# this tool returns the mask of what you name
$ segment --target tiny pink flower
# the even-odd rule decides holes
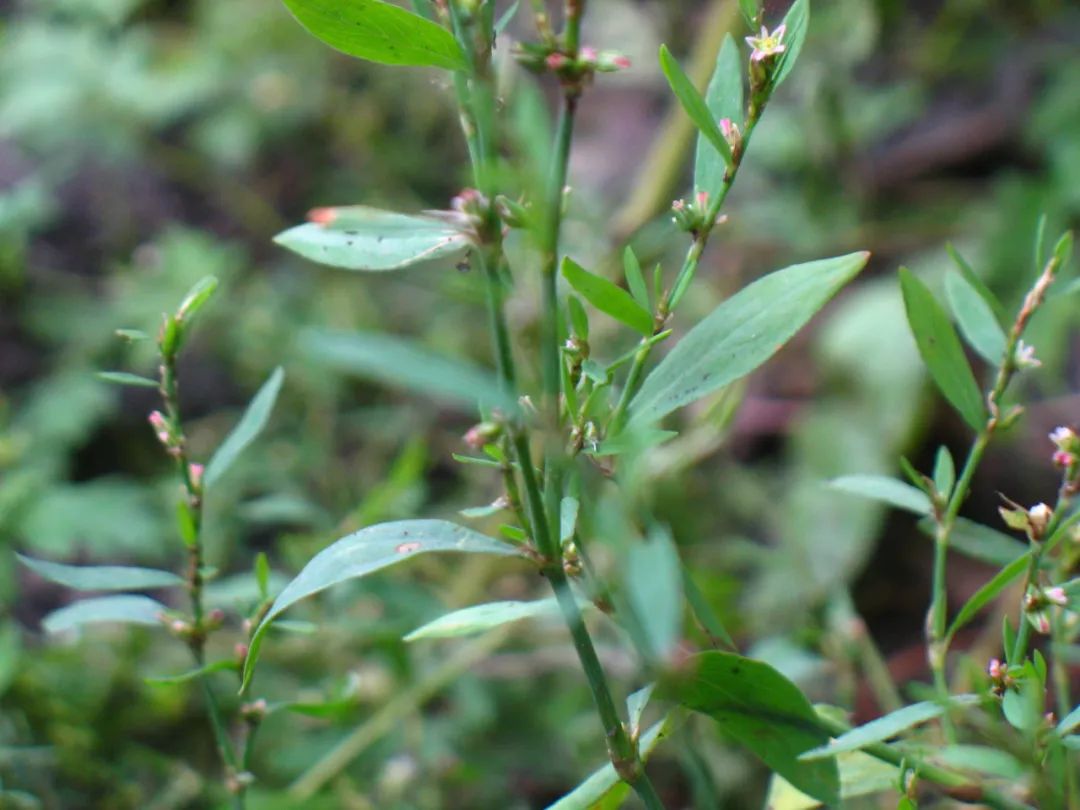
[[[1062,450],[1056,450],[1052,456],[1052,460],[1055,465],[1059,467],[1066,468],[1072,466],[1075,462],[1075,457],[1069,452]]]
[[[1035,356],[1035,350],[1033,346],[1026,344],[1022,340],[1018,342],[1015,350],[1014,361],[1017,367],[1022,369],[1031,368],[1037,368],[1042,365],[1041,361]]]
[[[684,199],[679,199],[672,202],[672,210],[676,212],[682,212],[686,207],[686,203]]]
[[[705,210],[707,208],[709,200],[709,194],[705,191],[699,191],[696,195],[696,204],[701,210]]]
[[[1063,588],[1059,586],[1047,588],[1044,592],[1044,596],[1047,601],[1053,604],[1064,607],[1068,605],[1068,598]]]
[[[582,46],[579,51],[579,60],[585,63],[591,64],[596,62],[598,58],[598,52],[593,46]]]
[[[770,34],[763,24],[759,36],[745,37],[746,42],[752,47],[751,61],[758,62],[786,51],[786,45],[781,42],[787,27],[782,24]]]
[[[990,660],[988,667],[988,673],[991,678],[995,680],[998,680],[1004,677],[1006,673],[1006,668],[999,659],[994,658]]]
[[[620,55],[612,58],[612,64],[619,69],[629,69],[631,66],[631,62],[630,58],[624,55]]]
[[[204,469],[204,465],[195,463],[191,463],[189,466],[189,473],[192,483],[196,488],[202,485],[201,484]]]

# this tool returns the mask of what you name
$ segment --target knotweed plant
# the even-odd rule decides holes
[[[578,110],[605,73],[631,69],[624,55],[581,39],[587,0],[567,0],[557,14],[543,0],[497,8],[495,0],[417,0],[410,11],[382,0],[284,0],[300,24],[331,47],[363,60],[442,71],[457,103],[472,180],[443,211],[395,212],[359,205],[315,209],[306,222],[279,235],[278,244],[314,262],[351,271],[390,272],[422,263],[467,268],[485,295],[494,369],[471,367],[388,334],[318,333],[308,342],[367,378],[470,404],[478,416],[460,460],[496,478],[503,494],[489,507],[464,509],[463,523],[421,518],[367,526],[323,548],[282,590],[272,595],[264,557],[254,571],[261,597],[250,615],[235,618],[205,609],[201,507],[230,464],[264,426],[283,378],[275,371],[234,431],[205,465],[190,457],[184,435],[176,361],[197,313],[215,289],[211,279],[198,286],[161,327],[159,381],[114,372],[115,382],[159,386],[164,406],[149,419],[181,482],[176,525],[189,559],[183,572],[69,567],[27,559],[40,574],[76,588],[132,591],[167,585],[187,590],[186,610],[130,593],[78,601],[49,620],[54,629],[103,620],[163,624],[191,650],[204,701],[234,805],[244,807],[252,736],[267,706],[251,694],[274,621],[304,598],[425,554],[486,555],[534,568],[550,585],[551,597],[534,602],[493,602],[454,611],[409,635],[416,640],[481,631],[555,610],[561,616],[590,692],[609,761],[555,806],[562,808],[611,807],[631,790],[648,809],[665,807],[646,766],[651,754],[689,713],[706,714],[812,804],[839,805],[843,797],[881,790],[881,770],[865,769],[864,758],[878,763],[907,807],[927,790],[998,807],[1076,805],[1076,710],[1070,711],[1065,665],[1029,650],[1032,631],[1064,649],[1076,635],[1075,588],[1064,580],[1075,563],[1074,511],[1080,440],[1067,428],[1054,433],[1063,480],[1056,506],[1009,507],[1008,524],[1026,532],[1030,543],[950,622],[944,601],[945,555],[961,523],[959,512],[986,444],[1017,417],[1003,401],[1011,377],[1035,361],[1020,336],[1067,255],[1063,239],[1009,331],[1000,326],[1000,306],[966,266],[950,283],[950,297],[965,336],[1000,367],[988,397],[980,393],[949,320],[920,281],[904,271],[901,279],[912,326],[933,378],[978,434],[958,477],[946,452],[930,478],[909,470],[914,485],[864,478],[843,479],[836,485],[916,509],[934,532],[938,563],[926,638],[937,691],[928,699],[853,731],[831,710],[814,708],[797,686],[768,664],[742,655],[682,564],[670,528],[654,516],[636,488],[642,457],[674,435],[664,420],[680,408],[724,391],[768,360],[868,263],[867,252],[810,261],[761,275],[687,330],[674,325],[772,95],[794,68],[809,25],[809,0],[796,0],[782,19],[768,19],[759,0],[739,0],[747,36],[725,37],[704,95],[665,46],[658,61],[675,97],[698,131],[692,189],[670,212],[687,243],[682,263],[645,272],[633,250],[620,251],[621,275],[584,266],[565,252],[564,219],[572,180],[567,173]],[[955,631],[1017,577],[1026,583],[1019,621],[1006,624],[1007,648],[972,694],[953,695],[946,662]],[[995,717],[999,707],[1031,746],[1017,764],[1025,778],[1005,785],[987,776],[984,756],[1009,754],[971,746],[966,731],[973,713]],[[600,660],[586,612],[617,626],[640,669],[633,683],[616,682]],[[243,634],[232,659],[206,661],[206,638],[231,622]],[[525,99],[537,99],[534,82],[556,89],[559,109],[554,131]],[[511,322],[506,301],[534,290],[538,324]],[[228,695],[228,711],[205,675],[224,669],[236,671],[241,699]],[[937,718],[942,732],[893,743],[892,737]],[[604,345],[614,326],[636,344],[619,355]],[[1044,707],[1047,678],[1054,681],[1059,720],[1048,720]],[[497,514],[503,525],[488,535],[468,523]],[[659,706],[659,720],[646,729],[641,720],[650,700]],[[304,783],[307,796],[335,774],[323,771]],[[505,32],[512,21],[532,39],[511,43]],[[689,621],[700,628],[698,650],[683,635]]]

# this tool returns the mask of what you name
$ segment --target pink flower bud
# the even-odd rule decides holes
[[[548,55],[545,60],[545,63],[550,70],[554,71],[558,71],[565,67],[568,64],[569,60],[567,56],[559,52],[555,52]]]
[[[705,191],[699,191],[696,195],[696,203],[699,208],[703,210],[707,208],[709,200],[709,194]]]
[[[202,478],[204,471],[204,465],[195,463],[189,464],[189,473],[193,486],[197,488],[201,486]]]
[[[1075,463],[1076,457],[1064,450],[1056,450],[1052,457],[1053,464],[1059,467],[1066,468],[1071,466]]]
[[[995,658],[990,660],[988,667],[988,673],[991,678],[995,680],[999,680],[1005,676],[1007,670],[1000,660]]]
[[[631,66],[631,62],[630,58],[624,55],[620,55],[612,58],[612,64],[619,69],[629,69]]]
[[[307,215],[307,219],[313,223],[325,226],[331,225],[338,216],[336,209],[331,207],[318,207],[310,210]]]
[[[579,49],[579,60],[586,63],[595,63],[598,58],[598,51],[593,47],[589,46],[585,46]]]
[[[1047,601],[1053,604],[1064,607],[1068,605],[1068,598],[1063,588],[1059,586],[1047,588],[1044,592],[1044,596]]]

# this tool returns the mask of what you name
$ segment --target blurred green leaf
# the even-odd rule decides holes
[[[176,317],[185,321],[185,328],[212,297],[220,284],[215,276],[206,276],[201,279],[191,288],[182,301],[176,313]]]
[[[666,528],[654,526],[644,542],[633,543],[625,552],[625,573],[624,582],[627,600],[640,625],[647,654],[653,661],[667,661],[679,639],[683,607],[681,563],[670,533]]]
[[[408,633],[402,640],[408,642],[436,638],[451,638],[478,634],[505,624],[535,617],[559,615],[558,604],[554,597],[529,602],[515,601],[507,601],[488,603],[469,607],[446,614]]]
[[[635,737],[639,734],[641,718],[648,704],[655,687],[655,683],[651,683],[646,686],[630,694],[627,699],[628,725],[631,736]]]
[[[267,424],[284,380],[284,370],[278,366],[252,399],[240,421],[207,463],[203,477],[204,486],[209,489],[224,475],[242,453],[261,433]]]
[[[184,584],[184,580],[172,572],[145,568],[117,566],[75,566],[34,559],[16,553],[17,560],[43,578],[56,583],[80,590],[89,591],[123,591],[170,587]]]
[[[870,254],[862,252],[795,265],[772,273],[752,283],[727,300],[688,332],[647,377],[631,405],[631,422],[649,423],[750,373],[777,352],[836,292],[865,266]]]
[[[940,446],[935,457],[935,464],[933,474],[934,487],[943,498],[948,499],[955,483],[955,466],[952,456],[947,447]]]
[[[957,518],[950,533],[949,544],[951,548],[972,558],[1000,567],[1007,565],[1023,555],[1028,549],[1027,544],[997,530],[964,518]],[[928,521],[923,529],[930,535],[933,531],[932,522]]]
[[[995,366],[999,365],[1004,358],[1007,339],[990,306],[974,287],[957,271],[949,271],[945,277],[945,288],[950,307],[962,334],[967,341],[982,357]]]
[[[136,387],[157,388],[159,384],[156,380],[126,372],[108,371],[104,371],[97,374],[98,379],[113,384]]]
[[[100,623],[122,623],[162,626],[160,617],[166,609],[163,604],[147,597],[138,595],[116,595],[88,599],[77,601],[51,613],[43,619],[42,625],[46,632],[54,634],[73,629],[87,624]]]
[[[752,29],[755,26],[758,15],[760,12],[760,0],[739,0],[740,9],[747,27]]]
[[[718,55],[716,65],[705,95],[705,103],[713,119],[718,122],[729,118],[738,128],[743,126],[743,61],[740,57],[739,50],[731,34],[726,34]],[[722,184],[727,167],[728,159],[712,145],[710,139],[699,131],[696,146],[694,169],[694,188],[696,192],[705,192],[711,195],[717,194]]]
[[[1075,729],[1080,726],[1080,705],[1077,705],[1074,709],[1060,721],[1056,728],[1058,735],[1065,735],[1070,733]]]
[[[933,379],[946,398],[975,431],[981,430],[985,426],[986,414],[983,396],[965,356],[959,340],[947,316],[924,283],[905,268],[900,268],[900,279],[908,320],[921,355]]]
[[[253,634],[244,668],[243,689],[249,684],[263,637],[273,620],[296,602],[341,582],[362,577],[420,554],[440,552],[474,553],[516,557],[522,554],[517,548],[455,524],[439,520],[410,520],[371,526],[340,539],[317,554],[277,597]]]
[[[571,286],[575,290],[599,310],[647,336],[651,336],[653,331],[653,318],[630,294],[607,279],[589,272],[567,256],[563,260],[560,270]]]
[[[486,370],[468,363],[432,353],[414,344],[389,335],[361,332],[352,333],[312,330],[302,334],[301,345],[306,354],[319,363],[344,372],[458,403],[472,409],[479,403],[486,407],[499,407],[509,412],[515,412],[518,404],[504,392],[495,377]]]
[[[999,325],[1007,316],[1004,307],[1001,302],[977,274],[964,257],[956,249],[951,243],[946,245],[946,251],[961,275],[971,288],[976,291],[990,309]]]
[[[284,0],[285,4],[301,24],[312,34],[335,49],[361,59],[393,65],[431,66],[453,70],[465,70],[468,66],[460,46],[446,29],[413,13],[379,0]]]
[[[470,247],[469,237],[458,228],[441,219],[427,216],[413,216],[361,206],[319,209],[319,221],[296,226],[276,235],[274,242],[312,261],[325,265],[349,270],[378,271],[397,270],[423,261],[460,256]]]
[[[964,605],[953,620],[946,634],[946,640],[950,641],[960,629],[1012,582],[1026,570],[1031,551],[1025,553],[999,571],[994,577],[977,591]]]
[[[887,740],[915,726],[944,715],[945,708],[940,702],[920,702],[899,709],[849,731],[824,745],[806,752],[798,758],[804,762],[829,757],[863,748],[870,744]],[[950,705],[969,705],[979,700],[978,696],[972,695],[952,696],[949,701]]]
[[[889,477],[873,475],[848,475],[834,479],[828,483],[832,489],[886,503],[894,507],[922,515],[930,514],[932,507],[929,497],[923,492],[910,485]]]
[[[623,255],[623,266],[628,288],[634,299],[646,313],[651,313],[651,306],[646,283],[637,256],[629,245],[625,249]]]
[[[726,165],[730,165],[732,160],[731,150],[705,100],[665,45],[660,45],[660,64],[670,86],[685,111],[700,133],[704,135],[724,161]]]
[[[835,758],[806,762],[798,760],[800,754],[828,743],[829,735],[821,726],[811,704],[794,684],[769,665],[731,653],[711,651],[694,656],[685,663],[677,678],[662,687],[662,694],[693,710],[709,715],[719,723],[722,731],[750,749],[770,767],[803,792],[829,805],[837,805],[839,801],[839,775]]]
[[[942,746],[933,751],[931,759],[948,767],[963,770],[975,771],[990,776],[1008,779],[1022,779],[1026,772],[1025,766],[1013,756],[1006,751],[984,746],[955,744]]]
[[[217,672],[228,671],[237,671],[240,667],[234,659],[222,659],[174,676],[155,676],[143,678],[145,682],[152,685],[175,685],[192,681]]]
[[[783,42],[786,46],[778,66],[773,84],[775,88],[790,74],[801,51],[808,33],[810,16],[810,5],[809,0],[795,0],[782,22],[786,28]]]

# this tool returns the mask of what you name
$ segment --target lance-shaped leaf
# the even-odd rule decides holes
[[[103,371],[97,373],[98,379],[108,383],[119,385],[135,387],[156,388],[159,386],[159,382],[155,380],[128,372],[118,371]]]
[[[957,632],[1014,580],[1022,574],[1028,567],[1030,552],[1026,552],[1005,567],[975,593],[961,609],[953,621],[946,634],[946,642],[951,641]]]
[[[438,520],[411,520],[374,525],[344,537],[317,554],[277,597],[252,636],[244,669],[243,689],[250,681],[262,639],[275,618],[298,601],[339,583],[365,576],[421,554],[441,552],[519,556],[520,552],[516,547],[446,521]]]
[[[903,297],[909,323],[921,356],[938,388],[974,430],[981,430],[987,419],[982,394],[965,356],[959,339],[948,317],[925,284],[905,268],[900,268],[900,278]]]
[[[316,209],[312,214],[313,222],[294,227],[274,237],[276,243],[308,259],[321,264],[350,270],[377,271],[397,270],[419,262],[461,256],[471,244],[468,235],[447,221],[433,216],[408,215],[361,206]]]
[[[661,687],[662,694],[694,710],[710,716],[718,722],[724,732],[751,750],[772,769],[801,791],[830,806],[838,806],[840,784],[836,760],[800,761],[799,756],[805,752],[828,743],[829,735],[822,727],[809,701],[791,681],[767,664],[731,653],[712,651],[696,655],[688,661],[677,679]]]
[[[731,35],[726,34],[717,58],[716,66],[705,95],[705,102],[714,120],[719,121],[726,119],[741,127],[743,123],[743,104],[744,94],[742,70],[743,66],[737,45]],[[699,133],[696,146],[694,177],[694,191],[716,194],[721,186],[727,166],[726,159],[703,133]]]
[[[249,445],[257,438],[268,422],[284,379],[283,369],[279,366],[271,375],[252,399],[239,422],[223,443],[218,448],[206,466],[203,478],[204,486],[209,488],[220,479]]]
[[[1007,338],[990,305],[963,275],[955,271],[948,271],[945,278],[946,295],[961,332],[969,344],[990,363],[996,365],[1000,364],[1004,358],[1007,342]]]
[[[705,100],[665,45],[660,47],[660,61],[661,67],[672,89],[684,110],[696,127],[708,140],[722,158],[726,164],[730,165],[732,159],[730,146],[724,137]]]
[[[825,745],[815,748],[800,755],[799,760],[806,761],[820,759],[863,748],[870,744],[887,740],[913,727],[943,715],[946,707],[941,702],[920,702],[902,708],[845,733]],[[980,699],[975,695],[961,695],[950,698],[949,705],[971,705]]]
[[[670,533],[665,527],[654,526],[645,542],[634,543],[626,551],[624,581],[627,601],[637,620],[642,637],[638,641],[647,657],[662,662],[668,659],[680,637],[683,602],[681,562]]]
[[[114,595],[80,600],[51,613],[43,619],[42,626],[49,633],[58,633],[88,624],[101,623],[118,623],[152,625],[161,625],[160,617],[166,609],[163,604],[147,597],[138,595]]]
[[[613,766],[609,763],[596,771],[569,794],[548,807],[547,810],[608,810],[621,806],[621,800],[631,789],[619,777]],[[659,743],[670,734],[674,722],[670,713],[665,719],[655,724],[642,735],[639,741],[639,755],[643,761],[647,761]]]
[[[850,475],[836,478],[829,482],[830,488],[843,492],[886,503],[894,507],[922,515],[930,514],[932,507],[929,497],[922,491],[908,484],[886,476],[870,475]]]
[[[44,579],[79,590],[90,591],[115,591],[138,590],[184,585],[184,580],[172,572],[161,570],[136,567],[116,566],[75,566],[39,560],[16,554],[19,561]]]
[[[653,318],[634,298],[631,294],[607,279],[587,271],[569,257],[565,257],[561,267],[562,273],[571,286],[575,290],[599,310],[647,336],[651,336],[653,332]]]
[[[723,303],[685,335],[674,348],[647,377],[631,405],[631,423],[650,423],[681,407],[721,388],[751,372],[772,356],[845,284],[857,275],[866,264],[870,254],[861,252],[796,265],[771,273],[749,285]]]
[[[495,377],[486,370],[466,362],[436,354],[414,344],[388,335],[364,332],[342,332],[313,330],[304,333],[301,340],[302,349],[314,361],[334,369],[422,394],[453,401],[474,409],[477,403],[513,412],[517,409],[517,403],[503,391]]]
[[[351,56],[384,64],[438,67],[453,70],[463,70],[468,67],[463,52],[451,33],[432,21],[380,0],[284,0],[285,4],[300,23],[312,34],[330,46]]]
[[[505,601],[482,604],[469,607],[446,614],[412,631],[403,638],[407,643],[423,639],[460,637],[478,634],[505,624],[531,618],[559,615],[558,604],[554,596],[546,599],[528,602],[518,601]]]
[[[802,49],[809,28],[810,10],[809,0],[795,0],[784,19],[785,33],[783,40],[786,47],[778,67],[774,81],[774,87],[779,85],[791,72]]]

